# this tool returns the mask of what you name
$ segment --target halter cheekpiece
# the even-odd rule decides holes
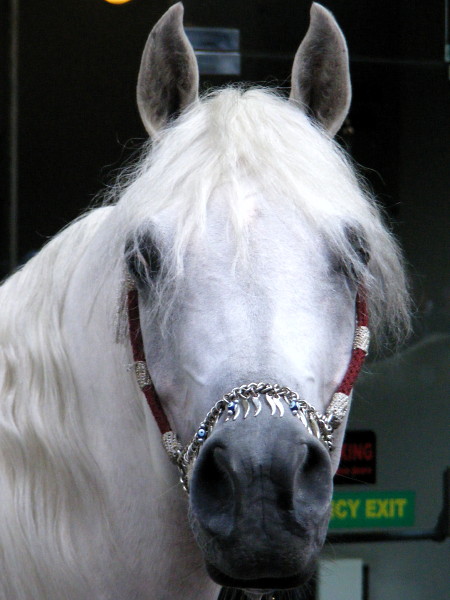
[[[349,398],[354,384],[368,352],[370,336],[368,325],[368,317],[364,291],[360,286],[356,299],[356,324],[351,359],[341,384],[333,395],[331,400],[324,414],[319,412],[288,387],[266,383],[251,383],[240,386],[227,393],[213,406],[199,426],[192,440],[184,447],[172,430],[152,382],[146,362],[140,324],[138,292],[133,285],[129,287],[127,300],[129,332],[134,361],[133,366],[137,381],[146,398],[147,402],[161,432],[163,445],[170,459],[179,468],[181,484],[187,493],[189,489],[189,474],[204,442],[209,437],[220,418],[224,415],[226,421],[260,415],[264,405],[271,409],[271,415],[283,417],[287,412],[299,420],[309,433],[321,441],[330,453],[333,449],[333,434],[345,419],[349,406]]]

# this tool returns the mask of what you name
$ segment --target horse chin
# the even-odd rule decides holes
[[[250,596],[261,594],[267,594],[275,590],[289,590],[298,588],[305,584],[312,576],[315,570],[315,560],[305,569],[293,575],[282,577],[262,577],[254,579],[240,578],[230,577],[211,564],[207,563],[206,566],[209,575],[214,582],[224,587],[231,588],[238,588],[248,592]]]

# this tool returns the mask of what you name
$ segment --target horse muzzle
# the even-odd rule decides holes
[[[324,445],[296,420],[288,418],[261,417],[222,423],[205,442],[194,466],[190,483],[190,515],[193,532],[202,551],[210,576],[220,585],[250,589],[286,589],[301,586],[314,571],[315,561],[326,536],[332,492],[332,475],[329,454]]]

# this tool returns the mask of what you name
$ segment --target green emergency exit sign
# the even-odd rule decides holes
[[[382,528],[410,526],[414,525],[415,509],[415,492],[411,491],[363,491],[359,492],[335,492],[333,496],[330,529]]]

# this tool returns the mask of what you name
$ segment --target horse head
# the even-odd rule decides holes
[[[137,229],[126,242],[126,262],[139,296],[144,351],[152,381],[171,426],[183,444],[187,444],[219,398],[227,399],[228,418],[218,418],[186,474],[191,526],[211,578],[222,585],[250,590],[294,589],[309,579],[326,536],[332,492],[332,478],[338,463],[345,422],[335,431],[333,451],[292,412],[276,390],[289,389],[313,411],[324,414],[349,365],[355,331],[355,305],[359,291],[376,277],[369,270],[371,242],[380,235],[388,239],[373,209],[332,139],[347,116],[351,93],[346,42],[332,15],[317,3],[312,6],[310,27],[294,58],[290,99],[286,101],[264,91],[228,89],[199,100],[198,73],[194,52],[182,28],[183,5],[175,4],[151,31],[142,59],[137,90],[138,104],[143,123],[153,139],[152,194],[172,195],[149,219],[136,214]],[[238,394],[239,416],[226,393],[260,380],[275,388],[275,393]]]

